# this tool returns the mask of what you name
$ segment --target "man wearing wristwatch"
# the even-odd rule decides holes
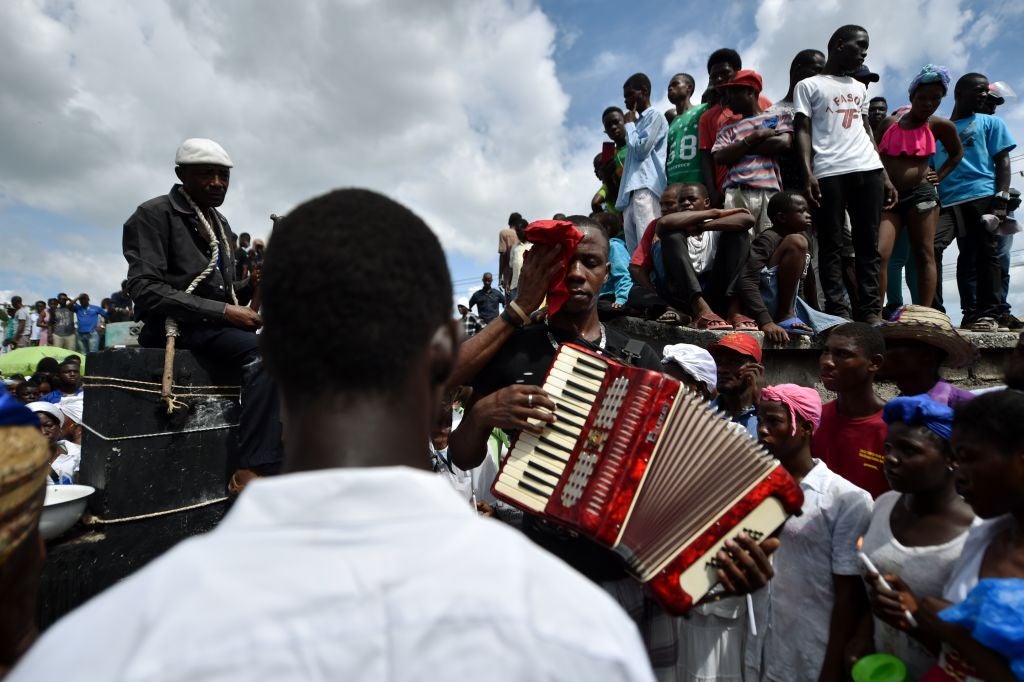
[[[1009,195],[1010,167],[1009,154],[1016,145],[1005,123],[995,116],[979,113],[988,96],[988,79],[980,73],[967,73],[957,81],[954,91],[955,106],[950,119],[956,125],[964,150],[964,160],[938,185],[942,207],[935,242],[935,256],[940,283],[943,252],[955,236],[960,252],[956,271],[959,294],[964,315],[960,328],[978,331],[996,331],[1001,327],[1019,329],[1021,324],[1009,311],[1001,289],[1002,269],[999,258],[999,235],[985,228],[983,216],[992,214],[1001,220],[1006,218]],[[932,162],[938,168],[949,156],[940,141]],[[943,311],[940,286],[936,288],[935,307]]]

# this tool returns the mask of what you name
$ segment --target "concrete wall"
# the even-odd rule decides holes
[[[792,383],[815,388],[826,402],[835,398],[834,394],[824,389],[818,378],[818,360],[822,347],[822,338],[792,337],[789,345],[765,348],[762,332],[748,332],[762,343],[767,380],[771,384]],[[943,369],[944,379],[968,390],[1002,383],[1002,365],[1018,341],[1018,333],[986,333],[964,332],[964,336],[980,350],[980,359],[970,368],[955,370]],[[627,317],[607,323],[632,337],[645,341],[660,353],[664,346],[679,343],[688,343],[707,348],[729,332],[716,332],[673,326]],[[884,399],[896,395],[895,385],[879,381],[878,392]]]

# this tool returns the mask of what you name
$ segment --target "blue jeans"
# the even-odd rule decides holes
[[[847,322],[845,318],[821,312],[814,309],[798,296],[794,300],[794,310],[796,317],[812,329],[816,336],[831,328]],[[759,290],[766,307],[774,317],[779,306],[778,295],[778,265],[770,268],[766,266],[761,268]]]
[[[85,354],[99,351],[99,336],[98,331],[94,330],[90,332],[78,332],[78,346],[81,353]]]

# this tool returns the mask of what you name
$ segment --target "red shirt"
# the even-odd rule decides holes
[[[658,219],[656,218],[649,223],[640,240],[636,249],[631,256],[630,261],[630,265],[637,265],[643,270],[649,272],[653,267],[651,250],[652,250]]]
[[[717,104],[708,109],[701,117],[698,124],[698,149],[709,154],[716,140],[718,133],[724,126],[742,119],[741,115],[733,113],[731,109],[725,108]],[[715,164],[715,186],[720,192],[723,185],[729,167]],[[772,106],[772,102],[763,95],[759,95],[758,102],[761,109],[765,110]]]
[[[871,416],[851,419],[838,413],[836,400],[824,405],[820,424],[814,434],[812,442],[812,454],[826,463],[827,467],[855,485],[867,491],[875,498],[891,489],[884,474],[884,444],[887,433],[887,426],[883,419],[881,410]]]

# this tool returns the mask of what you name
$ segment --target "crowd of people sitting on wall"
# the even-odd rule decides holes
[[[774,104],[764,99],[762,77],[729,48],[708,57],[709,89],[695,105],[693,76],[678,73],[668,84],[671,112],[653,110],[651,79],[636,73],[623,83],[624,108],[608,107],[601,116],[610,141],[593,161],[601,186],[587,211],[532,222],[513,212],[499,238],[499,264],[451,319],[451,282],[438,240],[420,219],[390,199],[362,190],[339,190],[311,200],[280,220],[265,254],[234,234],[218,210],[228,189],[232,160],[215,141],[192,138],[179,147],[172,191],[141,204],[123,227],[129,294],[144,328],[138,342],[156,348],[174,335],[185,348],[243,366],[239,467],[226,486],[238,501],[215,532],[188,541],[50,628],[13,671],[11,680],[49,679],[70,660],[96,678],[215,676],[236,665],[285,677],[444,679],[480,673],[495,679],[840,680],[874,653],[894,656],[903,679],[997,681],[1024,674],[1014,621],[1024,581],[1024,331],[1003,367],[1003,384],[970,391],[942,378],[979,360],[966,330],[989,333],[1023,327],[1007,306],[1009,244],[1015,231],[1008,154],[1015,146],[1003,122],[989,111],[1002,99],[981,73],[957,78],[951,120],[934,116],[953,78],[945,67],[926,64],[908,87],[909,105],[894,110],[868,96],[867,30],[844,25],[827,42],[827,54],[809,48],[795,54],[786,98]],[[543,388],[551,363],[567,342],[676,381],[716,414],[714,427],[762,446],[800,487],[803,506],[770,538],[740,530],[713,558],[721,590],[682,617],[672,616],[607,547],[494,494],[494,483],[516,440],[555,434],[573,400]],[[67,359],[9,387],[3,424],[32,424],[46,440],[31,463],[60,483],[81,439],[81,378],[75,362]],[[801,335],[822,337],[818,379],[824,390],[767,379],[781,374],[764,349]],[[668,344],[659,352],[606,321],[625,315],[712,331],[706,345]],[[942,307],[942,252],[956,238],[962,320],[955,325]],[[11,553],[34,558],[28,512],[17,516],[21,535],[0,533],[0,568]],[[530,469],[536,490],[555,487],[551,453],[539,447]],[[18,647],[0,648],[0,665],[14,661],[33,638],[21,631]],[[896,396],[883,400],[877,381],[893,384]],[[913,303],[901,300],[905,266]],[[14,308],[17,336],[30,323]],[[324,290],[347,303],[324,307]],[[215,615],[196,620],[196,604]],[[174,264],[152,257],[173,252]]]

